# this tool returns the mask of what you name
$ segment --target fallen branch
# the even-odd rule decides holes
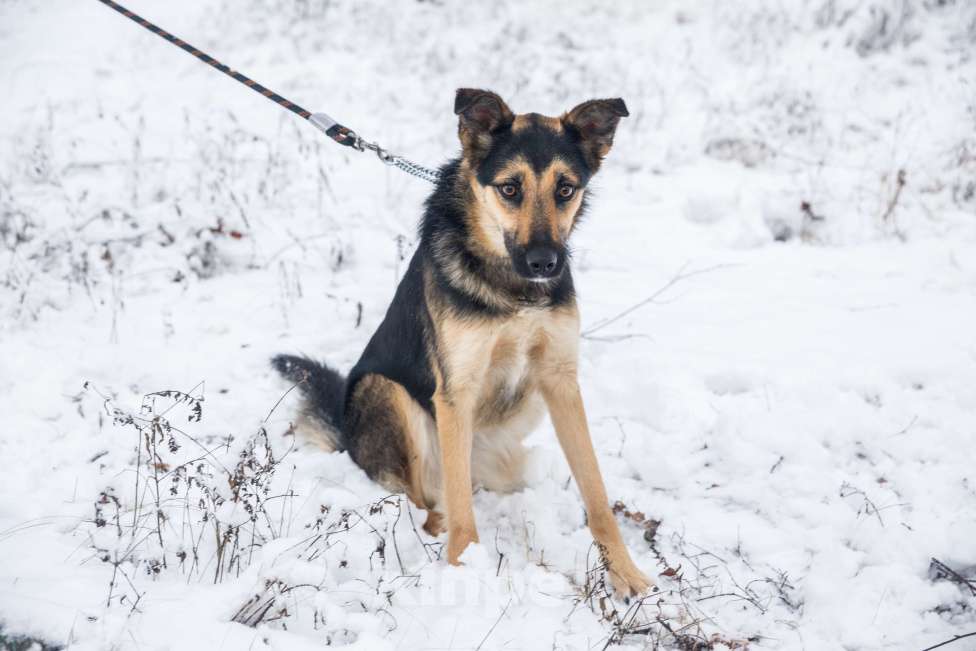
[[[498,617],[495,621],[479,644],[474,651],[480,651],[480,650],[491,635],[501,620],[505,615],[512,601],[512,598],[510,598],[500,613]]]
[[[733,266],[729,264],[720,264],[693,271],[685,271],[689,263],[685,263],[669,281],[651,295],[614,316],[598,322],[581,333],[582,337],[589,338],[596,332],[616,322],[644,306],[657,302],[658,298],[681,281],[696,276]]]
[[[972,596],[976,596],[976,581],[968,579],[942,562],[933,557],[930,561],[929,572],[933,579],[942,579],[955,583],[968,589]]]
[[[947,645],[962,639],[968,638],[976,635],[976,631],[960,635],[957,635],[950,639],[929,647],[921,650],[923,651],[930,651]]]

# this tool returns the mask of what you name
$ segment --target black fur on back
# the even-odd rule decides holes
[[[305,401],[304,415],[318,421],[332,435],[331,442],[336,449],[343,450],[346,446],[342,433],[343,410],[345,399],[345,378],[336,371],[307,357],[283,355],[276,355],[272,360],[272,366],[287,380],[294,383],[302,393]]]

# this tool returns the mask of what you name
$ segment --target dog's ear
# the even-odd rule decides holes
[[[590,168],[595,172],[612,145],[615,132],[620,118],[630,115],[625,103],[621,98],[590,100],[579,105],[563,115],[561,119],[566,129],[579,137],[584,155]]]
[[[490,146],[493,133],[511,125],[515,116],[504,101],[495,93],[485,90],[461,88],[456,91],[454,111],[459,117],[459,135],[465,158],[476,160],[485,154]]]

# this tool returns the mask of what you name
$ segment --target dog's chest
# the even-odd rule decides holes
[[[546,337],[545,324],[540,317],[529,315],[504,326],[497,336],[492,347],[490,359],[479,393],[479,420],[484,422],[504,419],[511,416],[535,389],[535,373],[542,347]]]
[[[495,390],[510,393],[515,391],[517,387],[523,383],[530,374],[529,343],[526,338],[513,337],[498,342],[495,346],[492,355],[486,380],[486,384],[493,385]]]

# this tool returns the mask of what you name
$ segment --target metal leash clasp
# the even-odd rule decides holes
[[[397,157],[374,142],[367,141],[354,132],[354,139],[353,147],[360,151],[370,150],[374,152],[381,161],[388,165],[395,165]]]

